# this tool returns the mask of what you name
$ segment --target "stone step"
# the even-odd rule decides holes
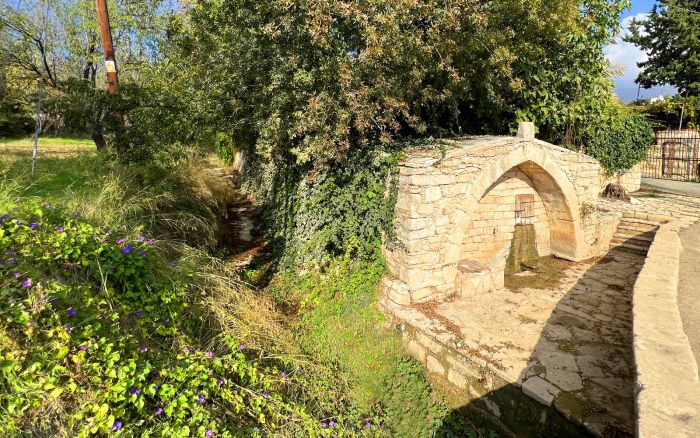
[[[661,225],[661,223],[657,221],[653,220],[643,219],[632,217],[627,217],[623,216],[621,220],[621,223],[628,223],[643,224],[657,227]]]
[[[611,243],[610,249],[620,249],[642,255],[646,255],[648,252],[648,246],[645,247],[636,245],[629,243],[625,243],[615,244]]]
[[[622,221],[621,221],[618,226],[619,227],[634,230],[646,232],[647,231],[654,231],[658,230],[659,226],[653,226],[642,224],[634,223],[630,223]]]
[[[640,247],[648,249],[651,245],[653,241],[646,240],[634,238],[622,237],[618,236],[614,236],[614,237],[611,241],[611,246],[616,246],[625,244],[629,244]]]
[[[657,230],[658,229],[641,229],[638,227],[629,226],[623,225],[619,225],[617,229],[615,234],[621,234],[629,236],[637,236],[641,235],[648,236],[654,236]]]
[[[629,238],[633,238],[637,239],[644,240],[651,242],[654,240],[655,232],[651,231],[643,232],[636,230],[631,230],[622,228],[618,228],[613,237]]]

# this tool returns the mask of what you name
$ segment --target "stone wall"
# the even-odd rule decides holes
[[[696,437],[700,432],[700,382],[698,378],[698,368],[685,332],[678,307],[677,296],[681,244],[678,232],[681,227],[688,224],[680,221],[674,221],[661,226],[649,251],[647,259],[635,285],[633,306],[634,330],[634,349],[638,392],[637,397],[638,437]]]
[[[580,260],[595,255],[597,221],[595,211],[584,221],[582,217],[588,206],[594,207],[600,188],[600,165],[594,158],[532,138],[480,137],[444,142],[440,147],[417,148],[409,152],[399,166],[399,192],[396,207],[396,233],[400,244],[384,251],[390,272],[384,282],[389,299],[403,305],[454,295],[461,264],[465,261],[476,275],[482,275],[472,262],[485,261],[484,270],[491,270],[489,275],[496,280],[501,276],[500,266],[506,255],[502,248],[514,225],[515,186],[502,188],[509,193],[506,198],[499,193],[501,183],[515,178],[522,189],[537,196],[539,218],[547,220],[538,222],[538,250],[571,260]],[[483,244],[484,255],[475,254],[475,244]],[[545,242],[549,233],[549,244]]]
[[[634,166],[633,168],[626,172],[622,172],[612,175],[608,175],[602,171],[601,176],[601,188],[603,188],[609,184],[612,183],[618,184],[622,186],[629,192],[635,192],[639,190],[641,186],[642,169],[642,165],[641,163]]]

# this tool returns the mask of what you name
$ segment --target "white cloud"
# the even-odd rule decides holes
[[[638,13],[638,14],[624,18],[621,23],[622,29],[614,44],[605,47],[604,52],[614,68],[622,70],[622,75],[618,77],[614,78],[616,94],[624,101],[629,101],[633,100],[637,97],[638,85],[634,82],[641,70],[636,64],[648,60],[648,55],[643,51],[633,44],[623,41],[623,38],[628,34],[630,25],[633,19],[642,20],[648,18],[648,13]],[[661,94],[673,94],[677,91],[672,87],[654,87],[647,90],[641,88],[640,97],[646,97],[657,96]]]

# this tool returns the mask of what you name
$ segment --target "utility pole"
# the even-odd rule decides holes
[[[105,64],[107,73],[108,89],[108,93],[113,95],[116,94],[118,85],[118,77],[116,65],[115,55],[111,33],[111,30],[106,0],[96,0],[96,8],[100,31],[104,54]]]
[[[108,85],[107,92],[112,95],[116,95],[118,86],[118,74],[111,32],[108,10],[106,0],[96,0],[96,8],[104,54]],[[126,157],[127,151],[126,145],[120,139],[119,131],[117,132],[115,141],[118,154],[122,157]],[[114,111],[113,114],[119,125],[124,126],[124,115],[119,111]]]

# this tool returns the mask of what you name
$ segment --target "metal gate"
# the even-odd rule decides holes
[[[672,130],[657,131],[655,144],[650,148],[647,158],[642,164],[642,177],[687,181],[700,181],[700,132],[692,129]]]

